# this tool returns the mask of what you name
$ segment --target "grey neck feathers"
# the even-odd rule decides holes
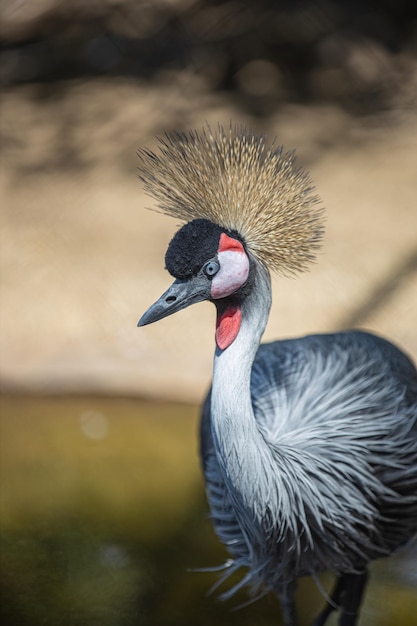
[[[253,288],[243,303],[241,328],[235,341],[224,351],[217,350],[215,354],[211,406],[213,440],[218,460],[226,487],[232,500],[245,517],[261,520],[264,515],[265,492],[269,487],[265,479],[268,464],[273,462],[270,448],[257,427],[251,402],[250,385],[251,371],[254,359],[267,323],[271,302],[271,290],[269,272],[256,263],[256,274]]]

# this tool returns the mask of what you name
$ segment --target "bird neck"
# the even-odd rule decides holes
[[[242,319],[239,333],[231,345],[223,351],[217,348],[214,361],[213,380],[211,403],[212,435],[217,457],[224,481],[232,499],[238,500],[239,507],[257,507],[255,491],[259,496],[259,504],[261,497],[260,491],[255,483],[265,471],[265,464],[272,455],[257,426],[252,407],[250,387],[251,372],[254,359],[267,323],[271,302],[271,290],[269,272],[257,263],[254,269],[255,275],[252,288],[245,298],[242,305]]]

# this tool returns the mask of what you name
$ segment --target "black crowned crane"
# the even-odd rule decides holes
[[[212,389],[203,407],[201,446],[207,494],[215,529],[231,556],[226,566],[228,574],[243,566],[248,572],[230,594],[247,583],[255,596],[273,590],[280,598],[285,626],[296,626],[294,596],[297,578],[329,570],[337,575],[335,587],[315,625],[322,626],[332,610],[340,610],[340,626],[355,626],[367,578],[367,565],[374,559],[388,555],[411,539],[417,530],[417,373],[409,359],[392,344],[369,333],[354,331],[310,336],[260,345],[271,305],[270,269],[288,275],[306,269],[318,249],[323,231],[323,215],[307,174],[295,166],[293,154],[266,144],[264,138],[238,128],[213,132],[208,126],[201,132],[169,134],[162,140],[158,153],[140,149],[140,177],[162,211],[186,222],[170,242],[164,262],[175,282],[141,318],[139,326],[154,322],[205,299],[215,304],[217,311]]]

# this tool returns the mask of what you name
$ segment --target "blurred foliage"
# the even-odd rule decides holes
[[[244,591],[228,603],[219,602],[215,594],[208,596],[207,591],[217,579],[217,574],[191,572],[187,569],[217,565],[225,560],[226,554],[214,535],[208,516],[196,447],[197,409],[189,407],[145,404],[129,399],[29,397],[3,396],[1,400],[0,476],[1,480],[0,517],[1,548],[0,617],[3,626],[56,626],[184,626],[188,624],[242,626],[280,625],[277,601],[271,595],[239,611],[231,610],[248,599]],[[389,559],[374,568],[362,622],[368,626],[413,626],[417,605],[412,573],[414,564],[411,558]],[[308,624],[324,602],[312,580],[301,580],[298,593],[301,624]],[[323,582],[328,587],[331,579],[324,577]]]
[[[79,0],[9,0],[0,5],[2,24],[0,31],[3,41],[1,60],[3,85],[37,81],[57,81],[83,76],[112,75],[133,77],[137,80],[175,80],[178,72],[189,71],[199,75],[209,90],[225,90],[238,98],[239,104],[255,114],[266,115],[284,100],[302,101],[321,100],[338,102],[357,113],[386,107],[403,90],[413,71],[417,47],[417,6],[414,0],[259,0],[115,0],[87,2]],[[407,92],[405,99],[416,97]]]

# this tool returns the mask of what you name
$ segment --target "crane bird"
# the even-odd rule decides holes
[[[176,281],[144,314],[137,325],[144,326],[206,299],[214,303],[217,313],[212,387],[202,411],[201,450],[209,504],[216,533],[232,556],[225,566],[227,575],[244,565],[248,573],[227,595],[248,584],[254,597],[273,590],[280,600],[285,626],[297,625],[294,597],[297,578],[327,570],[336,574],[336,584],[314,626],[323,626],[332,610],[340,610],[340,626],[355,626],[367,579],[367,565],[374,559],[388,555],[411,539],[417,531],[417,371],[409,359],[391,343],[372,334],[355,330],[259,344],[266,326],[271,304],[270,270],[289,276],[305,269],[315,257],[323,232],[323,212],[307,172],[296,166],[294,154],[267,142],[264,138],[239,127],[213,130],[208,126],[199,132],[166,134],[156,152],[140,148],[139,178],[162,212],[185,222],[170,243],[165,256],[166,268]]]

